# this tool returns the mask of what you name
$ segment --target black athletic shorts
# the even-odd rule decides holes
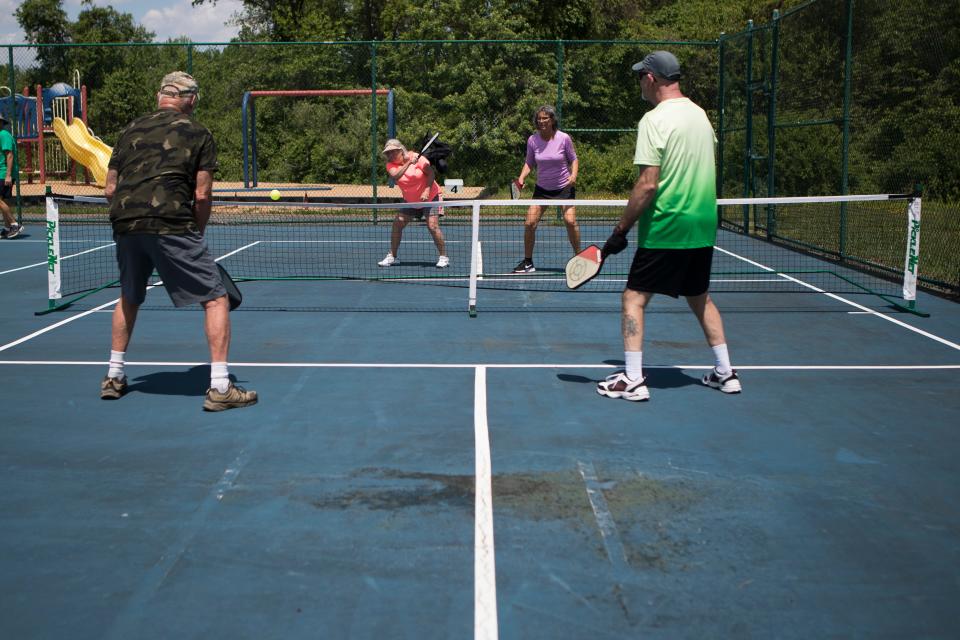
[[[443,216],[444,212],[443,207],[427,207],[423,208],[405,208],[400,210],[399,213],[410,218],[416,219],[418,221],[423,219],[426,214],[427,217],[436,216]],[[437,202],[443,200],[439,195],[430,200],[430,202]]]
[[[634,256],[626,287],[632,290],[669,295],[675,298],[679,296],[697,296],[707,292],[709,287],[713,252],[713,246],[700,248],[688,249],[657,249],[639,248]]]
[[[208,301],[226,295],[216,264],[207,250],[200,233],[188,232],[183,234],[115,234],[116,247],[122,295],[129,303],[140,305],[145,301],[146,288],[152,272],[156,269],[171,300],[178,307]]]
[[[4,179],[0,179],[0,198],[5,200],[11,198],[13,194],[13,184],[6,184]]]
[[[535,199],[554,199],[567,200],[576,199],[576,190],[575,185],[556,190],[548,190],[544,189],[538,185],[536,185],[534,190],[533,197]]]

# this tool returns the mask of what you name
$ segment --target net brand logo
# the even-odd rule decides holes
[[[919,258],[918,247],[918,240],[920,228],[920,220],[912,220],[910,223],[910,231],[908,255],[908,268],[911,274],[916,275],[917,271],[917,266]]]
[[[48,270],[51,274],[54,272],[58,259],[53,246],[53,238],[57,227],[57,223],[53,221],[48,221],[47,224],[48,266]]]

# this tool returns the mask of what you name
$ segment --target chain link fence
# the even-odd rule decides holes
[[[527,40],[507,41],[420,41],[275,43],[6,46],[6,61],[0,67],[0,106],[16,134],[20,205],[50,190],[60,195],[100,194],[93,172],[65,155],[52,120],[82,120],[88,134],[110,147],[130,120],[154,108],[159,81],[169,70],[185,69],[199,79],[202,97],[195,116],[212,130],[218,145],[220,167],[216,189],[251,194],[243,188],[282,188],[285,197],[353,201],[392,201],[400,195],[388,182],[379,151],[392,130],[410,148],[435,131],[454,149],[445,178],[463,181],[454,197],[508,197],[508,182],[519,174],[535,108],[546,103],[557,107],[561,128],[573,136],[581,162],[578,195],[591,198],[624,197],[637,174],[632,162],[636,123],[647,109],[629,66],[653,49],[673,50],[685,69],[684,92],[708,111],[718,133],[718,191],[721,196],[817,195],[907,191],[924,184],[922,283],[935,290],[960,297],[960,169],[955,150],[960,144],[956,83],[960,72],[955,34],[957,19],[943,8],[942,23],[904,33],[910,10],[906,3],[813,0],[771,17],[770,21],[708,42]],[[250,91],[307,91],[357,89],[367,93],[353,96],[273,96],[244,100]],[[775,218],[775,210],[737,213],[736,225],[764,231]],[[919,56],[926,76],[892,79],[899,56]],[[924,120],[911,105],[922,100],[936,100],[943,122]],[[389,98],[372,90],[391,90]]]
[[[960,21],[956,13],[938,5],[919,23],[913,4],[880,0],[810,1],[773,15],[770,23],[749,26],[741,33],[720,36],[718,43],[718,183],[721,196],[793,196],[862,193],[924,193],[920,272],[922,287],[960,298],[960,158],[955,152],[960,144],[960,61]],[[877,242],[879,236],[906,233],[906,219],[893,221],[897,228],[868,227],[843,205],[835,218],[818,226],[818,237],[803,239],[843,261],[857,259],[858,246]],[[774,206],[758,211],[728,212],[726,224],[777,239],[778,212]],[[870,258],[892,273],[903,268],[904,256],[888,251],[871,254]]]

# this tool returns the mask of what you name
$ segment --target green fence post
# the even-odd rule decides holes
[[[773,12],[773,21],[771,39],[771,64],[768,90],[767,155],[767,196],[773,198],[776,194],[775,178],[776,136],[776,130],[778,74],[779,42],[780,14],[776,8]],[[767,237],[774,237],[776,233],[776,207],[772,204],[767,204]]]
[[[557,72],[557,103],[556,107],[557,111],[557,127],[562,129],[562,107],[563,95],[564,73],[564,46],[563,41],[558,39],[556,42]],[[562,220],[562,207],[557,207],[556,220]]]
[[[564,45],[563,41],[558,39],[556,43],[557,73],[557,97],[556,104],[558,124],[558,128],[562,128],[563,92],[564,76]]]
[[[717,191],[718,197],[723,197],[724,174],[725,128],[725,46],[726,39],[724,32],[721,32],[718,42],[718,72],[719,76],[718,81],[718,146],[717,153],[718,157],[717,170]]]
[[[378,160],[377,155],[377,120],[376,116],[377,96],[376,92],[377,84],[377,42],[373,41],[370,46],[371,56],[371,169],[371,175],[372,197],[374,205],[378,202],[378,177],[377,164]],[[378,217],[376,208],[373,212],[373,222],[376,223]]]
[[[849,153],[850,131],[850,111],[852,80],[853,3],[853,0],[846,0],[846,14],[847,22],[845,56],[844,79],[842,142],[841,195],[847,195],[849,190]],[[847,215],[847,203],[840,203],[840,230],[839,247],[840,259],[844,260],[846,255]]]
[[[743,164],[743,197],[750,197],[753,185],[752,174],[753,144],[753,31],[753,21],[749,19],[747,29],[746,73],[745,78],[745,101],[746,117]],[[749,219],[749,205],[743,205],[743,226],[745,231],[749,233],[750,228]]]
[[[187,46],[187,73],[193,76],[193,44],[190,42]]]
[[[11,103],[9,112],[4,114],[10,125],[11,133],[14,138],[15,143],[13,146],[13,167],[8,167],[8,171],[12,172],[14,167],[17,167],[17,173],[12,177],[15,184],[16,200],[16,215],[18,224],[22,224],[22,201],[20,191],[19,163],[17,138],[16,121],[16,82],[13,53],[13,47],[8,45],[8,72],[9,84],[11,92]]]

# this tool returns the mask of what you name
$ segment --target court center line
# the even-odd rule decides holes
[[[478,365],[475,369],[474,402],[475,451],[475,532],[474,555],[474,640],[496,640],[498,636],[498,625],[492,499],[492,468],[487,414],[486,367]]]
[[[350,363],[340,362],[332,363],[310,362],[229,362],[230,366],[240,368],[327,368],[434,369],[476,369],[480,367],[487,369],[622,369],[621,365],[599,363],[549,363],[535,364],[513,363],[465,363],[449,364],[427,363]],[[742,371],[899,371],[915,370],[920,371],[955,370],[960,369],[960,364],[924,365],[738,365],[736,369]],[[84,361],[52,360],[0,360],[0,365],[23,366],[105,366],[109,364],[106,360]],[[127,361],[124,365],[134,367],[191,367],[209,365],[209,361]],[[667,365],[645,364],[643,368],[654,370],[711,370],[714,364],[673,364]]]

